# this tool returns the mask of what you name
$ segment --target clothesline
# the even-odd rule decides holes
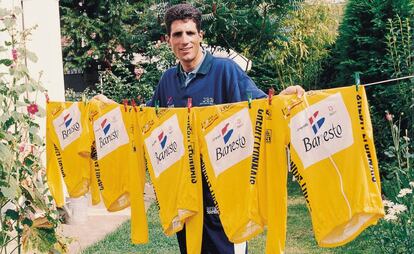
[[[412,78],[414,78],[414,75],[409,76],[403,77],[391,79],[375,82],[370,83],[366,84],[362,84],[362,86],[368,86],[380,84],[396,81],[401,80]]]

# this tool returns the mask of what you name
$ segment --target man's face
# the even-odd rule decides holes
[[[202,33],[197,31],[196,24],[191,20],[175,20],[171,25],[171,32],[169,36],[167,36],[167,40],[176,57],[177,57],[184,68],[188,67],[192,68],[196,66],[198,62],[202,57],[202,53],[200,49],[200,45],[203,36]]]

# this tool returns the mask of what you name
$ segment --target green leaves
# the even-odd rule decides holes
[[[24,218],[22,221],[22,225],[26,225],[30,227],[33,225],[33,221],[32,220],[28,218]]]
[[[12,65],[13,61],[10,59],[0,59],[0,64],[2,64],[6,66],[8,66]]]
[[[8,218],[14,220],[18,220],[19,216],[19,213],[16,211],[11,209],[7,209],[9,210],[6,210],[5,214],[6,218]]]

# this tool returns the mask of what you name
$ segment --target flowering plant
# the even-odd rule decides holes
[[[414,193],[414,171],[411,165],[413,156],[410,150],[410,140],[408,136],[408,132],[406,129],[404,137],[400,137],[400,120],[395,121],[393,115],[387,111],[385,117],[390,126],[393,145],[384,152],[388,157],[396,159],[394,164],[386,165],[388,174],[383,180],[383,191],[385,196],[383,201],[386,213],[384,220],[380,221],[379,226],[373,228],[374,239],[383,252],[388,253],[408,253],[414,249]]]
[[[56,232],[58,224],[58,213],[48,192],[45,182],[44,167],[40,159],[44,151],[43,139],[38,134],[39,130],[38,119],[44,116],[45,112],[43,108],[39,106],[36,99],[38,94],[45,91],[38,80],[33,79],[28,73],[25,61],[37,61],[36,56],[25,47],[27,39],[30,35],[33,28],[24,30],[18,30],[16,20],[21,11],[18,7],[11,11],[0,8],[0,28],[3,33],[8,33],[8,39],[0,44],[0,50],[5,57],[0,59],[0,65],[2,72],[0,76],[0,213],[0,253],[12,253],[16,251],[20,253],[21,249],[39,252],[47,252],[55,249],[61,251],[65,251],[65,246]]]

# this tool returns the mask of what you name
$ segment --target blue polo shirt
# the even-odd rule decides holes
[[[154,95],[147,105],[154,106],[155,100],[159,100],[159,107],[186,107],[188,98],[191,97],[193,106],[202,106],[219,104],[243,101],[248,100],[248,94],[251,93],[253,99],[266,97],[265,93],[256,87],[254,83],[251,79],[233,60],[225,58],[220,58],[213,56],[207,51],[205,57],[194,78],[185,86],[185,80],[180,73],[182,68],[178,65],[169,69],[163,74],[155,91]]]
[[[157,99],[160,107],[187,107],[187,99],[191,97],[193,106],[204,106],[227,103],[243,101],[247,100],[250,93],[253,99],[266,97],[265,93],[256,87],[254,83],[240,67],[232,59],[214,57],[210,53],[206,52],[204,59],[198,69],[194,69],[195,74],[189,81],[184,74],[180,65],[169,69],[163,74],[152,98],[146,105],[153,107]],[[201,254],[234,254],[235,251],[234,244],[230,242],[225,234],[222,226],[204,175],[202,173],[204,217],[202,247]],[[186,243],[185,228],[177,233],[177,237],[181,253],[186,253]]]

